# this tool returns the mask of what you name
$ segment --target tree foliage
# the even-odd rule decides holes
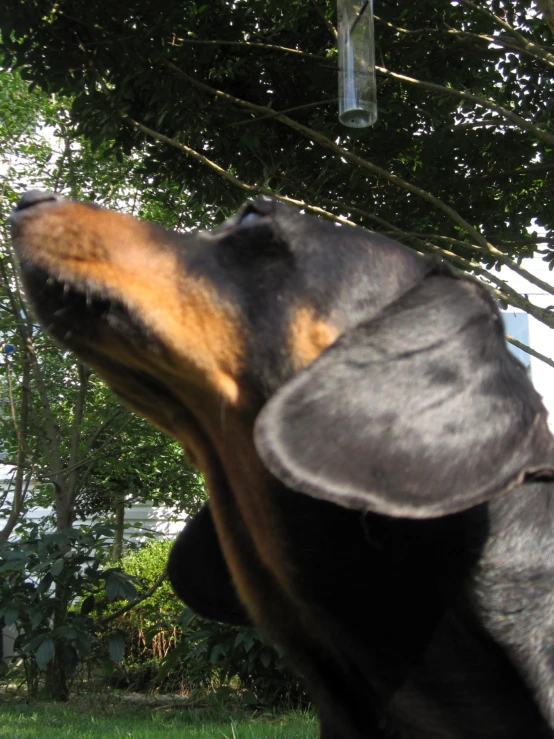
[[[134,690],[164,690],[170,692],[186,692],[189,697],[201,698],[213,691],[219,699],[228,700],[233,697],[244,703],[274,706],[285,703],[289,706],[308,700],[297,680],[290,675],[279,650],[272,648],[251,628],[217,623],[197,616],[176,599],[166,580],[149,599],[119,616],[114,622],[126,636],[125,658],[113,669],[112,682],[119,687],[129,687]],[[126,555],[122,561],[123,569],[145,585],[152,583],[165,565],[169,551],[169,542],[152,541],[139,550]],[[115,604],[106,608],[112,612]]]
[[[22,189],[38,185],[132,213],[178,229],[205,226],[226,216],[246,195],[269,194],[324,216],[380,230],[421,251],[443,256],[489,283],[499,297],[554,327],[554,313],[536,306],[487,269],[506,264],[540,289],[554,294],[552,286],[525,273],[518,262],[539,248],[553,265],[554,38],[539,9],[522,0],[429,0],[376,3],[379,120],[373,128],[358,132],[342,128],[337,122],[335,0],[189,0],[131,0],[122,4],[101,0],[4,0],[0,7],[1,46],[6,66],[19,68],[21,76],[0,76],[0,216],[3,221]],[[11,414],[2,414],[3,452],[16,470],[5,538],[10,540],[28,500],[55,500],[58,534],[75,522],[75,510],[96,511],[115,500],[174,496],[193,508],[201,494],[200,484],[171,444],[121,409],[94,376],[68,356],[62,357],[35,325],[21,297],[7,242],[0,249],[0,336],[17,346],[13,362],[3,364],[0,383]],[[73,663],[55,661],[75,648],[66,575],[79,568],[77,540],[61,537],[40,574],[57,587],[55,600],[43,592],[44,619],[34,625],[32,612],[39,602],[22,571],[15,546],[4,550],[2,563],[16,588],[3,593],[4,617],[27,619],[26,644],[40,665],[67,670]],[[21,550],[40,569],[41,536],[32,535]],[[107,638],[112,656],[121,654],[122,640],[115,631]],[[112,594],[125,586],[114,569],[109,580]],[[213,655],[212,632],[197,648]],[[227,649],[242,648],[243,642],[233,634]],[[542,230],[529,234],[531,222]]]
[[[523,0],[437,0],[412,3],[401,0],[376,5],[379,120],[371,129],[357,132],[341,127],[337,122],[335,0],[222,0],[189,2],[134,0],[129,3],[33,0],[6,0],[0,12],[3,46],[10,62],[21,67],[23,77],[47,91],[72,95],[71,117],[94,146],[110,146],[121,156],[141,152],[141,172],[162,203],[177,190],[186,197],[190,224],[201,221],[201,211],[217,221],[248,194],[266,193],[301,204],[306,209],[381,230],[421,250],[441,255],[492,283],[498,295],[554,326],[553,313],[536,308],[483,268],[506,263],[521,272],[516,263],[540,246],[552,264],[554,133],[552,121],[554,53],[552,32],[539,10]],[[528,232],[531,222],[545,230],[539,236]],[[553,288],[534,278],[541,290],[554,293]]]
[[[80,662],[89,661],[93,652],[101,663],[107,661],[108,650],[99,654],[98,646],[104,641],[111,643],[119,637],[119,632],[111,628],[104,629],[93,613],[100,589],[105,590],[108,597],[135,599],[136,589],[132,579],[120,569],[107,565],[106,551],[114,530],[102,523],[66,528],[60,531],[45,533],[43,526],[24,522],[20,529],[16,547],[5,546],[0,551],[0,623],[15,627],[17,634],[14,645],[15,652],[23,664],[29,694],[37,695],[41,681],[41,673],[46,672],[46,687],[50,697],[65,699]],[[60,609],[60,593],[71,595],[71,603]]]
[[[61,352],[33,321],[22,295],[5,224],[0,242],[0,347],[9,341],[15,350],[11,355],[0,354],[0,461],[13,474],[0,489],[0,624],[15,625],[19,633],[17,644],[24,661],[29,686],[37,688],[38,670],[45,670],[47,692],[55,698],[65,698],[78,659],[86,655],[99,627],[87,608],[81,613],[72,606],[76,597],[88,597],[100,581],[109,597],[134,597],[135,591],[127,576],[108,561],[106,545],[114,536],[114,527],[76,523],[81,519],[101,514],[108,521],[114,508],[148,500],[194,512],[205,496],[201,477],[188,466],[178,445],[122,408],[103,383],[71,355]],[[10,114],[0,118],[0,221],[3,225],[25,185],[46,188],[152,216],[148,191],[137,188],[137,158],[106,156],[103,149],[93,153],[87,142],[77,136],[68,113],[67,100],[36,91],[30,92],[19,76],[0,69],[0,97]],[[33,524],[25,514],[36,505],[53,511]],[[156,201],[151,204],[159,220],[173,222],[173,215]],[[110,653],[116,656],[122,642],[116,631],[107,636]]]
[[[15,354],[2,362],[0,378],[2,445],[3,461],[18,468],[17,454],[23,454],[18,466],[40,486],[35,491],[35,504],[47,502],[52,493],[62,497],[67,493],[69,509],[83,515],[108,509],[116,492],[124,492],[129,500],[154,500],[167,505],[177,504],[193,511],[203,497],[203,482],[186,463],[179,447],[123,409],[103,383],[66,353],[62,353],[40,329],[29,314],[21,292],[9,245],[9,236],[4,224],[0,250],[0,340],[14,344]],[[93,153],[88,144],[77,136],[69,119],[66,101],[27,91],[27,87],[17,76],[0,70],[0,96],[9,104],[10,116],[0,123],[2,190],[0,198],[0,221],[5,224],[10,212],[25,186],[39,186],[119,208],[137,211],[151,217],[148,193],[138,192],[135,171],[138,162],[127,157],[119,161],[100,152]],[[153,202],[159,220],[171,221],[173,217]],[[75,514],[68,511],[67,526],[73,522]]]

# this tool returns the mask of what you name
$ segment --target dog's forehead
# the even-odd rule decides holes
[[[167,370],[160,359],[153,371],[164,375],[182,366],[181,376],[232,403],[243,392],[237,388],[244,374],[268,379],[267,387],[276,387],[315,358],[343,332],[362,319],[369,319],[422,278],[429,265],[406,247],[362,229],[334,224],[271,200],[251,201],[217,229],[180,234],[116,213],[43,195],[22,201],[14,217],[14,235],[30,294],[41,320],[61,342],[89,360],[89,350],[131,366],[140,361],[142,372],[145,359],[138,336],[147,336],[151,345],[170,358]],[[87,332],[76,331],[79,316],[86,318]]]
[[[364,309],[375,302],[379,307],[411,286],[427,272],[429,262],[407,247],[374,232],[304,213],[289,205],[273,201],[257,200],[248,203],[222,225],[207,234],[207,239],[216,242],[221,251],[223,266],[231,272],[235,269],[242,269],[242,287],[249,289],[263,288],[266,300],[272,292],[276,299],[283,301],[287,290],[299,299],[311,300],[314,307],[327,312],[346,300],[348,305],[342,304],[342,309],[355,311],[358,304],[364,304]]]

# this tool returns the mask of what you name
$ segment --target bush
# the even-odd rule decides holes
[[[45,532],[35,525],[18,527],[19,537],[0,548],[0,622],[7,626],[14,626],[18,634],[14,646],[16,657],[11,660],[14,670],[22,661],[28,690],[31,695],[37,694],[45,670],[56,659],[56,669],[63,671],[68,681],[74,680],[80,664],[91,659],[94,651],[98,654],[98,624],[92,615],[99,597],[134,599],[136,590],[132,580],[119,567],[111,567],[107,556],[114,529],[103,524],[81,525],[58,532]],[[112,647],[118,641],[119,635],[110,629],[104,635]]]
[[[296,705],[303,702],[305,697],[298,683],[285,669],[280,653],[263,642],[254,629],[227,625],[201,618],[181,604],[166,580],[152,596],[118,618],[117,625],[125,635],[127,649],[125,658],[111,677],[112,684],[135,690],[155,690],[167,692],[177,692],[203,697],[213,693],[231,695],[246,702],[273,705],[284,703]],[[121,565],[125,572],[150,587],[164,569],[172,542],[153,541],[123,558]]]

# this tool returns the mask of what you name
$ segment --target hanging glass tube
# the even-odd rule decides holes
[[[360,128],[372,125],[377,119],[373,14],[373,0],[338,0],[338,41],[339,119],[342,124],[349,127]]]

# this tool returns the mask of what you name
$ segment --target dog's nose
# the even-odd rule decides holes
[[[57,201],[61,199],[61,197],[53,193],[37,189],[33,189],[24,193],[24,194],[18,202],[15,208],[15,211],[20,211],[40,203],[51,201]]]

